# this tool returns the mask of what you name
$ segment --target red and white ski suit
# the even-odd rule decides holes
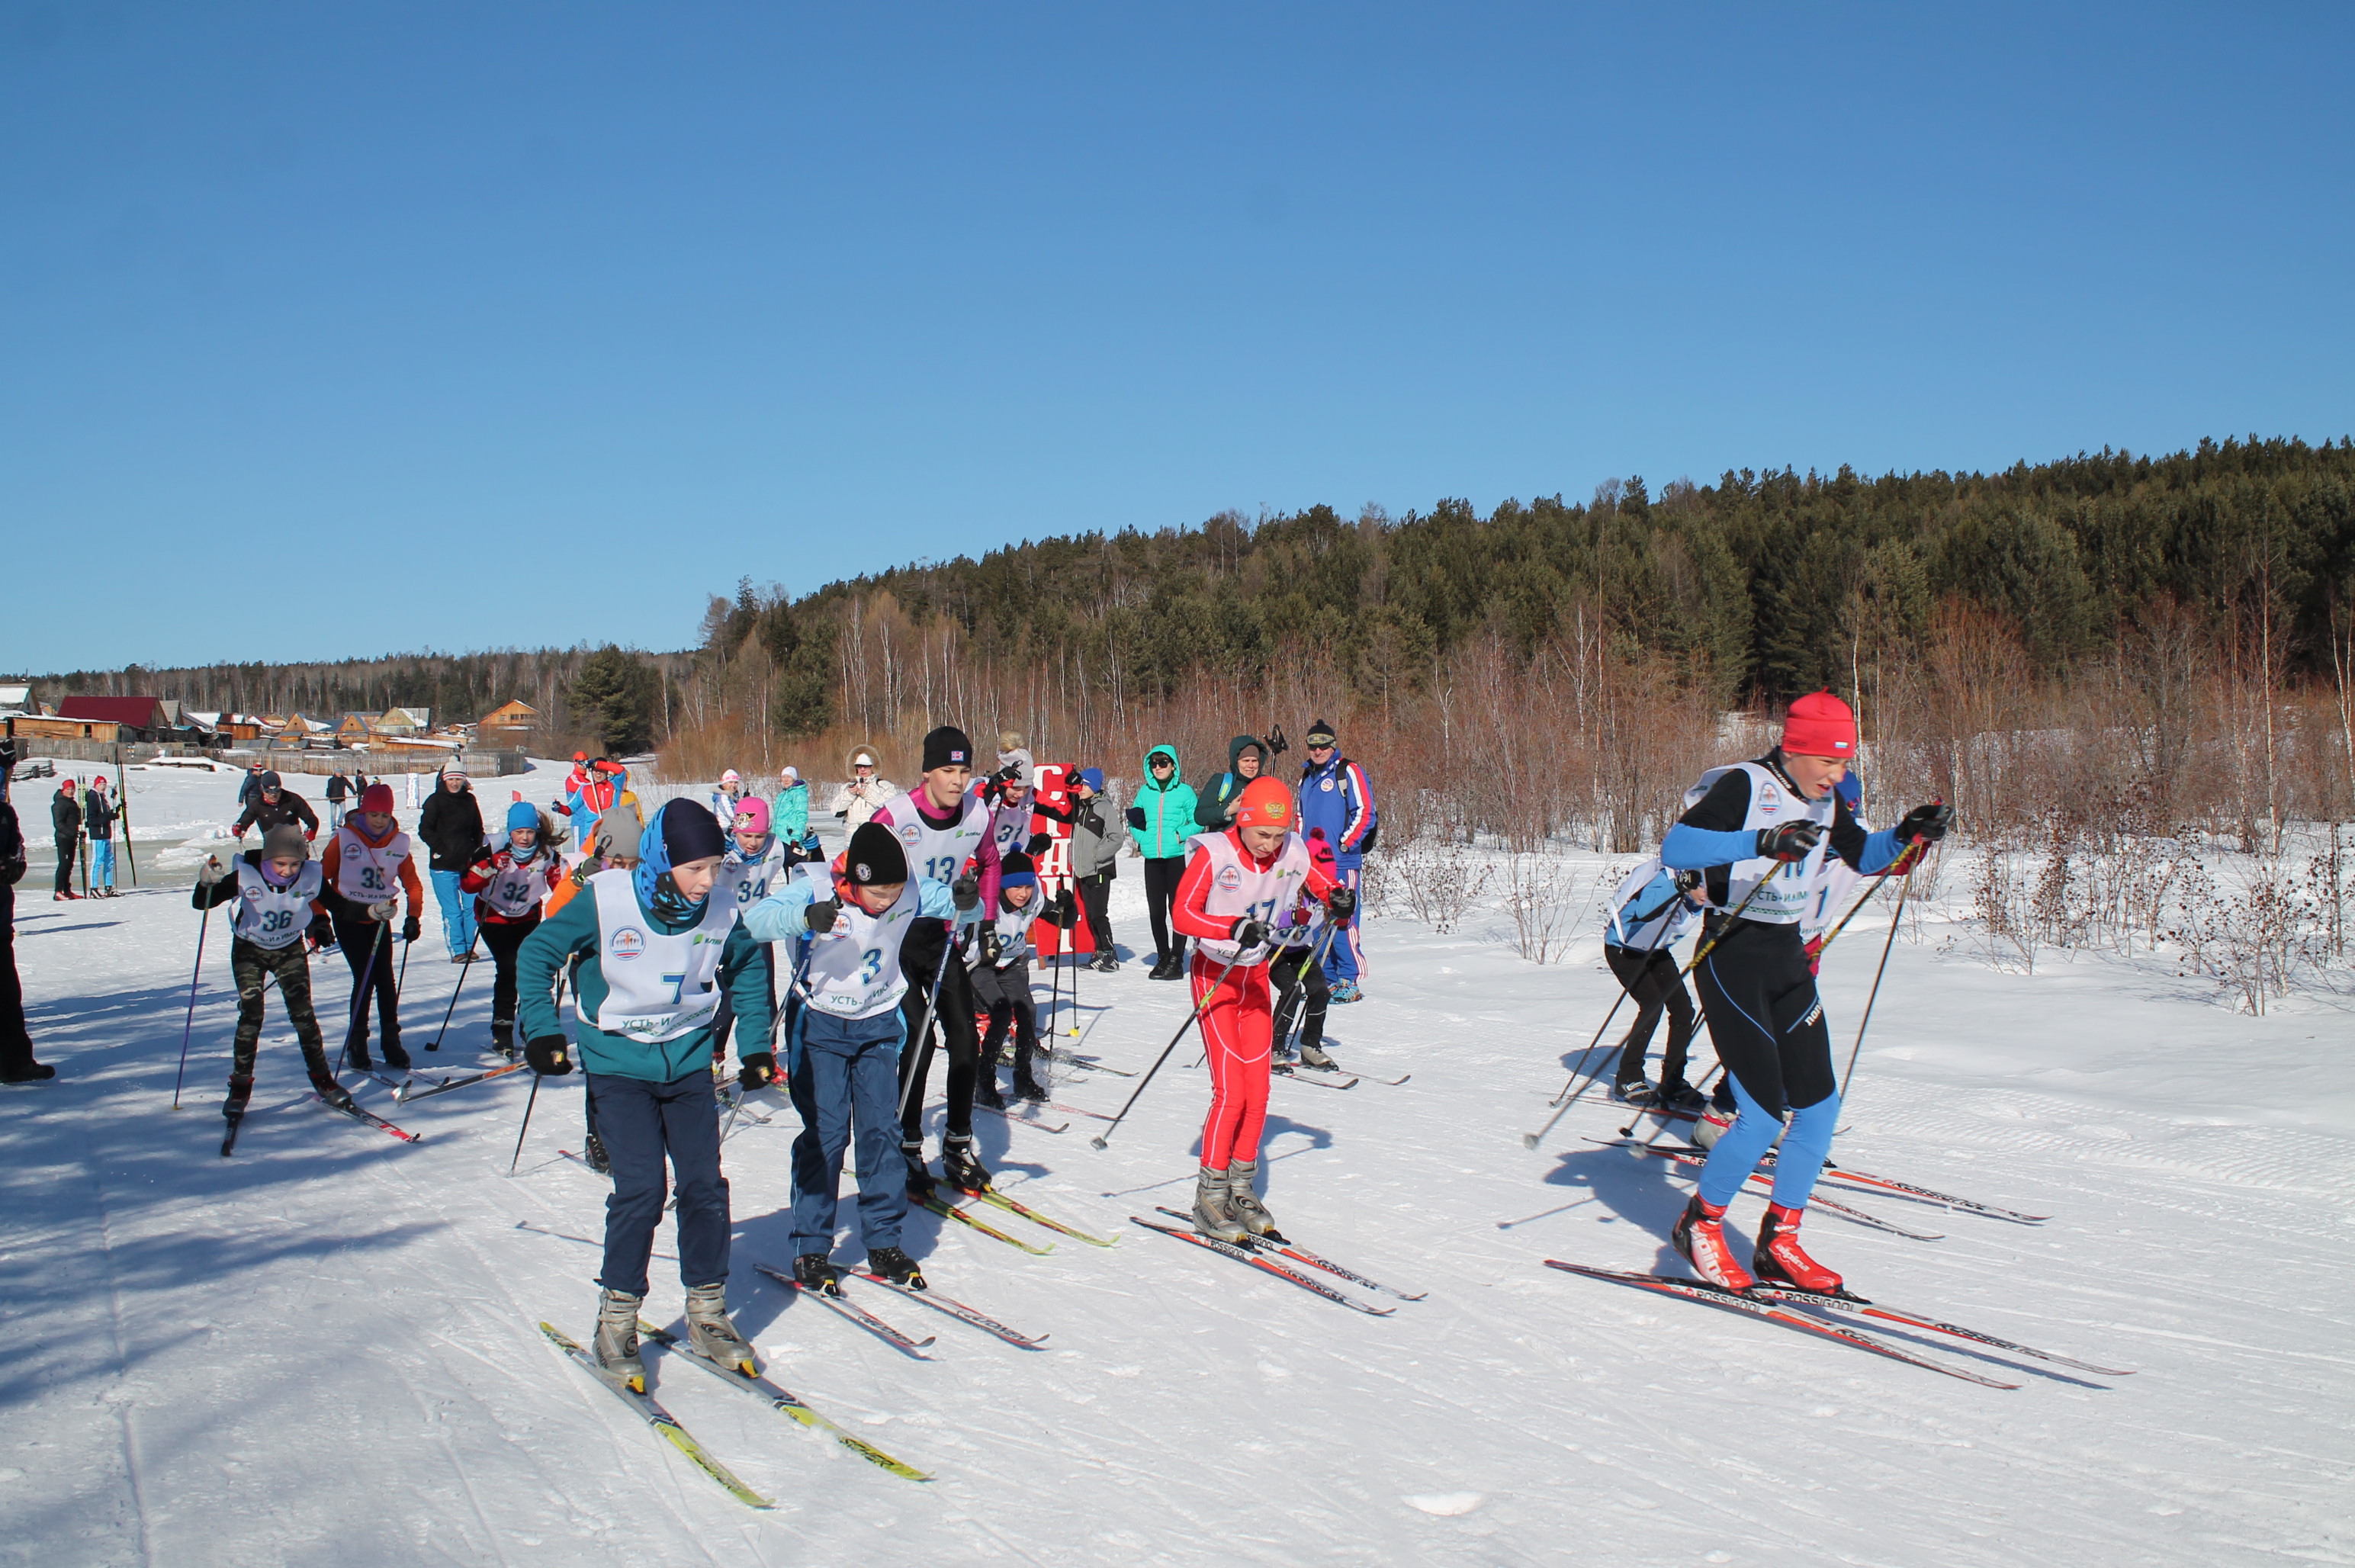
[[[1173,901],[1172,924],[1178,932],[1199,939],[1188,970],[1214,1093],[1201,1136],[1201,1165],[1222,1171],[1235,1159],[1256,1160],[1269,1097],[1272,1021],[1268,944],[1240,952],[1229,937],[1238,921],[1248,918],[1272,924],[1291,918],[1304,894],[1321,901],[1337,884],[1328,861],[1319,864],[1297,833],[1289,833],[1274,856],[1260,860],[1243,846],[1240,829],[1232,827],[1190,839],[1189,859]],[[1220,983],[1230,958],[1241,959]]]

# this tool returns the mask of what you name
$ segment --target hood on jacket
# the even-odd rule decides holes
[[[857,767],[862,759],[880,775],[881,770],[879,752],[872,746],[861,745],[853,748],[847,757],[846,765],[847,776],[855,781]]]
[[[1248,734],[1233,737],[1230,744],[1229,773],[1239,772],[1239,763],[1245,751],[1256,751],[1260,758],[1260,775],[1266,775],[1269,763],[1268,749],[1259,739]]]
[[[1143,774],[1139,787],[1140,791],[1147,789],[1165,791],[1183,782],[1182,764],[1175,749],[1167,744],[1159,744],[1151,748],[1142,760]],[[1151,769],[1151,761],[1156,756],[1167,756],[1172,762],[1171,773],[1167,783],[1157,782]]]

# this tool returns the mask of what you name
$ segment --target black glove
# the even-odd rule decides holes
[[[1139,832],[1145,831],[1147,827],[1146,813],[1141,805],[1131,805],[1124,814],[1129,826]]]
[[[24,858],[18,857],[0,864],[0,885],[15,886],[25,876],[28,863]]]
[[[952,885],[953,901],[956,909],[962,912],[976,909],[979,902],[979,883],[973,876],[967,875],[958,877]]]
[[[332,921],[324,913],[314,917],[306,928],[306,936],[315,950],[323,951],[335,945],[336,940]]]
[[[1756,832],[1756,853],[1763,857],[1781,861],[1793,862],[1804,859],[1823,837],[1824,829],[1820,824],[1811,819],[1801,819],[1780,825],[1771,829],[1762,828]]]
[[[1898,825],[1895,835],[1901,844],[1909,844],[1917,839],[1932,843],[1941,841],[1950,828],[1954,814],[1952,807],[1942,802],[1914,807]]]
[[[404,921],[400,933],[402,941],[406,943],[412,943],[418,939],[421,933],[421,923],[417,915],[411,914]]]
[[[1264,923],[1254,919],[1243,918],[1238,920],[1231,929],[1230,939],[1241,948],[1247,950],[1265,944],[1270,932]]]
[[[534,1038],[527,1041],[525,1051],[526,1060],[537,1073],[546,1076],[559,1076],[572,1072],[574,1065],[569,1054],[569,1040],[559,1033]]]
[[[841,906],[837,900],[815,901],[805,908],[805,916],[806,928],[813,933],[824,933],[831,931],[839,917]]]
[[[1000,935],[995,929],[985,931],[981,939],[981,953],[986,963],[993,966],[996,965],[1002,955],[1003,944]]]
[[[1347,921],[1357,908],[1357,895],[1353,890],[1346,886],[1336,886],[1328,895],[1326,903],[1328,915],[1337,922]]]
[[[746,1092],[757,1090],[769,1084],[778,1077],[773,1053],[762,1051],[744,1056],[741,1060],[738,1075],[740,1085]]]
[[[1052,834],[1041,832],[1033,835],[1026,843],[1025,853],[1034,859],[1050,849],[1054,842]]]

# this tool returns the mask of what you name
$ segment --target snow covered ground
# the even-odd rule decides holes
[[[1479,913],[1446,937],[1396,917],[1372,926],[1369,1000],[1334,1012],[1335,1053],[1403,1087],[1274,1085],[1269,1203],[1305,1245],[1430,1296],[1373,1319],[1124,1221],[1188,1199],[1205,1084],[1186,1045],[1103,1154],[1084,1119],[1060,1136],[976,1118],[1003,1189],[1121,1242],[1035,1257],[920,1213],[910,1240],[940,1289],[1051,1339],[1028,1353],[890,1298],[878,1310],[939,1340],[915,1361],[754,1272],[785,1257],[791,1112],[766,1093],[727,1146],[738,1235],[732,1299],[779,1382],[937,1480],[895,1479],[689,1367],[652,1359],[657,1397],[777,1509],[755,1514],[725,1495],[540,1339],[539,1317],[587,1336],[604,1183],[558,1151],[580,1147],[578,1079],[543,1087],[516,1178],[507,1177],[529,1075],[395,1109],[375,1085],[361,1099],[425,1136],[412,1147],[324,1111],[308,1096],[282,1014],[266,1027],[259,1089],[234,1160],[216,1155],[232,1008],[222,930],[208,944],[183,1109],[169,1110],[197,925],[183,889],[203,843],[162,833],[229,820],[234,780],[134,777],[134,819],[174,882],[107,903],[51,904],[37,874],[20,889],[18,952],[39,1050],[61,1078],[0,1093],[0,1317],[19,1359],[0,1456],[0,1561],[61,1564],[922,1563],[2190,1564],[2355,1561],[2355,1341],[2345,1296],[2355,1230],[2348,1016],[2318,1003],[2248,1019],[2147,971],[2090,961],[2000,974],[1929,940],[1896,944],[1836,1157],[1856,1167],[2055,1217],[2031,1228],[1859,1192],[1827,1192],[1943,1239],[1923,1243],[1814,1215],[1810,1245],[1868,1296],[2135,1374],[2101,1379],[1872,1326],[1886,1337],[2024,1385],[1987,1390],[1760,1321],[1543,1269],[1542,1258],[1675,1270],[1665,1235],[1689,1186],[1674,1167],[1593,1145],[1625,1120],[1601,1104],[1574,1107],[1538,1154],[1521,1145],[1615,993],[1588,931],[1563,965],[1527,964]],[[1178,1025],[1184,997],[1135,965],[1079,982],[1084,1050],[1142,1069]],[[405,982],[410,1049],[438,1068],[475,1068],[487,1036],[488,971],[465,987],[442,1051],[423,1053],[457,980],[429,920]],[[1886,929],[1868,913],[1833,952],[1823,978],[1843,1053]],[[1059,1099],[1115,1110],[1135,1081],[1072,1074]],[[333,954],[314,960],[323,1018],[337,1016],[347,972]],[[547,771],[478,784],[487,802],[554,792]],[[1146,937],[1135,878],[1116,884],[1123,943]],[[649,1311],[677,1319],[666,1230]]]

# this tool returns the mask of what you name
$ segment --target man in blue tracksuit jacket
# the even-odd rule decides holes
[[[1305,741],[1309,760],[1304,766],[1298,793],[1301,830],[1305,837],[1320,833],[1334,849],[1336,877],[1355,894],[1359,892],[1364,857],[1379,819],[1363,767],[1338,753],[1334,729],[1320,718],[1312,726]],[[1328,944],[1323,966],[1332,984],[1332,1003],[1359,1000],[1364,962],[1359,929],[1359,906],[1354,906],[1345,924]]]

